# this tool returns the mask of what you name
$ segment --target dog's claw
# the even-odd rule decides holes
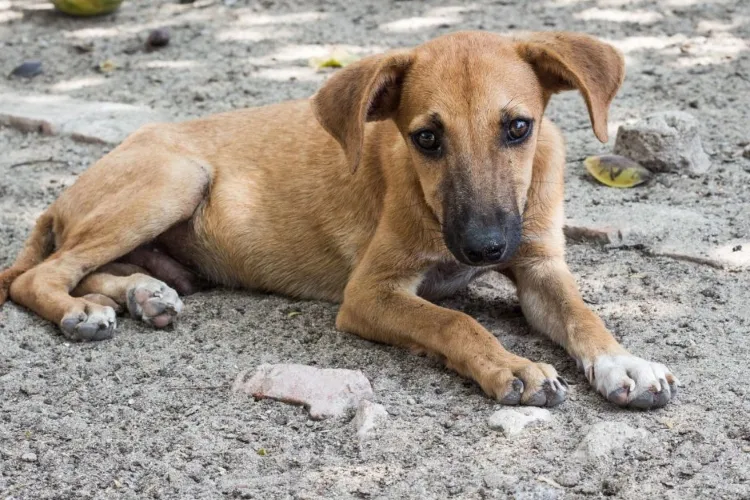
[[[506,405],[519,405],[524,388],[524,383],[519,378],[515,378],[511,384],[511,388],[509,392],[500,400],[500,403]]]
[[[78,341],[97,341],[109,339],[113,337],[116,326],[116,312],[110,307],[102,307],[101,310],[89,310],[88,314],[83,312],[74,314],[63,319],[60,326],[62,331],[67,338]]]
[[[562,403],[567,398],[567,384],[563,385],[558,379],[546,379],[542,385],[542,389],[530,397],[525,403],[526,405],[535,406],[540,406],[553,407]]]
[[[609,401],[619,406],[642,410],[661,408],[667,405],[675,396],[677,392],[677,380],[667,367],[659,363],[655,363],[630,355],[620,355],[616,356],[600,356],[588,369],[594,371],[598,376],[590,381],[601,394],[605,395]]]

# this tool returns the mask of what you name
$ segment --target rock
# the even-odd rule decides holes
[[[38,458],[36,454],[32,452],[28,452],[23,454],[22,453],[21,459],[22,461],[31,463],[36,462]]]
[[[588,242],[607,245],[620,243],[623,239],[622,229],[614,226],[600,226],[584,222],[574,221],[568,221],[563,228],[564,234],[567,240],[574,242]]]
[[[614,150],[615,154],[627,157],[656,172],[685,172],[693,174],[704,174],[711,166],[710,160],[702,147],[699,130],[700,122],[689,113],[677,111],[671,111],[652,114],[631,125],[622,125],[618,130]]]
[[[0,91],[0,124],[14,127],[26,131],[40,132],[49,135],[66,135],[83,142],[118,144],[138,128],[147,123],[165,121],[165,117],[144,106],[137,106],[111,102],[83,101],[59,95],[30,94]]]
[[[360,439],[364,439],[371,436],[374,430],[378,427],[382,426],[384,422],[388,419],[388,414],[384,406],[367,400],[362,400],[359,404],[353,421],[353,425],[357,430],[357,434]]]
[[[295,364],[283,364],[271,365],[265,364],[258,367],[255,373],[248,378],[249,372],[240,373],[234,383],[233,391],[246,393],[258,398],[270,398],[294,404],[305,405],[313,419],[342,416],[350,409],[356,408],[361,400],[371,398],[373,393],[370,383],[366,377],[359,371],[340,369],[322,369],[310,366]]]
[[[529,424],[533,422],[541,422],[550,421],[552,417],[551,413],[547,410],[542,408],[528,407],[513,409],[506,409],[500,410],[494,413],[489,417],[488,422],[490,428],[502,431],[506,437],[511,437],[518,434]]]
[[[607,421],[592,425],[575,451],[575,456],[579,458],[585,458],[593,460],[601,460],[607,458],[616,450],[624,448],[628,443],[645,439],[650,435],[647,430],[640,428],[634,428],[624,422],[618,421]]]
[[[25,61],[20,65],[13,69],[10,75],[11,76],[26,78],[32,78],[43,73],[42,64],[40,61]]]

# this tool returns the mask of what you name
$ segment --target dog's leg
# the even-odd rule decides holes
[[[615,404],[637,408],[663,407],[675,394],[678,383],[676,377],[662,364],[650,362],[632,355],[618,343],[599,317],[587,307],[581,298],[575,281],[564,260],[563,209],[563,197],[564,145],[559,131],[550,122],[545,122],[534,165],[533,177],[524,219],[524,240],[509,268],[503,272],[516,283],[520,303],[528,322],[536,329],[546,334],[565,348],[577,361],[596,390]]]
[[[494,336],[468,315],[435,305],[417,296],[414,291],[418,277],[412,276],[402,279],[394,279],[392,265],[394,259],[387,258],[379,274],[372,265],[360,265],[346,288],[345,297],[337,318],[336,327],[373,341],[410,347],[436,354],[445,359],[447,365],[463,375],[476,381],[487,394],[504,404],[520,404],[538,406],[555,406],[566,398],[567,386],[552,366],[542,363],[535,363],[506,351]],[[388,255],[374,250],[375,254]]]
[[[533,327],[549,336],[564,347],[579,363],[591,384],[603,395],[615,404],[643,409],[665,406],[676,392],[678,380],[664,364],[650,362],[630,354],[617,341],[607,329],[601,319],[587,307],[581,298],[573,277],[562,258],[547,258],[540,256],[513,267],[512,271],[517,285],[519,299],[526,318]]]
[[[142,269],[137,266],[119,263],[113,263],[104,266],[95,272],[85,277],[71,293],[75,297],[79,297],[105,305],[109,302],[116,303],[115,310],[126,308],[132,317],[141,320],[158,328],[162,328],[172,323],[182,310],[183,304],[179,297],[177,292],[164,283],[146,274]],[[99,297],[106,297],[104,301]]]
[[[153,143],[145,151],[136,146],[138,141],[143,141],[146,136],[132,138],[87,171],[51,208],[64,230],[57,234],[57,250],[46,260],[18,277],[10,287],[11,300],[58,324],[66,336],[75,340],[100,340],[112,337],[116,323],[114,308],[73,296],[69,294],[87,274],[152,240],[172,226],[193,216],[208,191],[211,181],[211,174],[207,167],[194,160],[170,154],[153,154]]]

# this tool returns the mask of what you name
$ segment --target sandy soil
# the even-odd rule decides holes
[[[569,246],[569,261],[586,299],[631,351],[668,364],[685,384],[677,400],[662,410],[646,413],[617,410],[593,393],[562,350],[530,330],[518,312],[513,290],[500,281],[484,280],[445,304],[474,315],[516,353],[553,364],[573,385],[569,401],[553,411],[553,421],[509,440],[487,426],[487,419],[498,407],[477,388],[434,361],[334,331],[335,305],[236,291],[217,290],[186,298],[186,314],[175,328],[158,332],[124,318],[113,341],[71,345],[53,326],[10,303],[0,309],[0,495],[4,498],[446,498],[569,498],[610,496],[620,498],[750,498],[749,275],[644,254],[637,248],[609,248],[580,244]],[[362,54],[416,43],[456,29],[516,30],[559,29],[587,31],[615,42],[628,56],[628,78],[612,109],[613,126],[657,110],[689,110],[704,124],[701,135],[714,167],[704,176],[663,175],[646,187],[624,192],[592,184],[580,164],[581,157],[609,150],[594,139],[581,98],[574,93],[556,98],[549,112],[569,138],[567,211],[575,217],[624,207],[652,207],[651,217],[636,222],[647,225],[658,221],[661,207],[677,207],[710,216],[719,222],[688,235],[683,244],[750,239],[750,162],[739,154],[750,139],[750,3],[739,0],[574,0],[443,2],[314,0],[309,2],[200,0],[191,6],[167,1],[127,1],[115,16],[86,20],[62,17],[46,9],[43,1],[0,0],[0,73],[7,74],[24,59],[42,59],[46,73],[30,81],[7,80],[0,87],[147,105],[179,118],[310,95],[325,77],[309,68],[307,61],[337,45]],[[239,371],[267,362],[292,362],[362,370],[372,382],[376,396],[392,416],[374,440],[359,443],[348,421],[311,421],[303,408],[229,395],[228,386]],[[0,128],[0,268],[10,264],[38,213],[108,148]],[[591,425],[606,420],[647,431],[598,461],[574,453]],[[150,28],[168,25],[173,41],[163,50],[147,53],[139,49]],[[120,68],[105,76],[94,67],[108,58]],[[58,162],[14,167],[17,162],[50,158]]]

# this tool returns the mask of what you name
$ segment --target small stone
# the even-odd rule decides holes
[[[651,170],[657,172],[683,172],[691,174],[701,174],[707,172],[711,165],[710,159],[703,149],[700,138],[700,122],[689,113],[677,111],[669,111],[649,115],[632,125],[622,125],[618,130],[614,151],[615,154],[625,156]]]
[[[31,463],[36,462],[38,458],[36,454],[32,452],[27,452],[22,455],[21,458],[22,461]]]
[[[487,421],[491,429],[502,431],[506,437],[511,437],[518,434],[529,424],[535,422],[544,422],[549,421],[553,418],[548,409],[529,407],[524,408],[499,410],[491,415]]]
[[[607,421],[598,423],[591,426],[588,432],[584,437],[576,450],[575,455],[580,458],[586,458],[594,460],[599,460],[607,458],[616,450],[624,448],[629,443],[645,439],[650,435],[647,430],[640,428],[634,428],[624,422],[618,421]]]
[[[168,30],[164,28],[159,28],[151,31],[148,36],[145,45],[147,50],[153,50],[164,47],[168,45],[170,41],[170,34]]]
[[[32,78],[39,75],[43,73],[42,64],[40,61],[25,61],[20,65],[13,69],[11,73],[11,76],[26,78]]]
[[[583,242],[594,243],[604,245],[619,244],[623,239],[623,229],[613,226],[590,224],[569,221],[564,227],[563,231],[567,240],[574,242]]]
[[[243,392],[258,398],[268,398],[294,404],[300,404],[308,408],[311,418],[316,419],[344,416],[348,410],[356,408],[361,400],[371,398],[373,394],[370,383],[362,372],[342,369],[322,369],[310,366],[295,364],[283,364],[271,365],[265,364],[258,367],[255,373],[250,376],[249,372],[240,373],[236,379],[232,389],[235,392]]]
[[[367,400],[362,400],[359,404],[353,421],[353,425],[357,430],[358,439],[365,439],[372,436],[375,429],[382,426],[388,418],[388,413],[384,406]]]

